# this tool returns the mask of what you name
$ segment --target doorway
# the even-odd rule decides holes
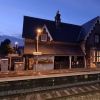
[[[65,69],[69,68],[69,57],[67,56],[55,56],[54,61],[54,69]]]

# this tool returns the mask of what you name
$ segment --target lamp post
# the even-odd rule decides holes
[[[32,54],[36,56],[36,61],[35,72],[38,65],[38,56],[43,54],[41,53],[43,52],[39,52],[39,37],[42,31],[42,29],[38,28],[36,31],[37,35],[36,33],[36,52],[32,52],[34,53]]]
[[[38,41],[39,43],[39,37],[42,31],[40,28],[38,29],[37,29],[36,42],[36,52],[38,52],[38,48],[39,44]]]
[[[15,42],[15,52],[17,55],[18,46],[18,42]]]

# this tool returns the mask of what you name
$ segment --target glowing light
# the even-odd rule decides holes
[[[18,42],[16,40],[15,45],[18,45]]]
[[[37,30],[37,35],[40,35],[42,31],[39,27]]]

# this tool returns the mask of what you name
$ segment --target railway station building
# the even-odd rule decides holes
[[[50,70],[61,69],[83,68],[95,68],[100,67],[100,17],[98,16],[95,18],[81,25],[78,25],[67,23],[62,22],[61,17],[61,13],[60,15],[59,10],[56,14],[55,18],[53,21],[45,19],[37,18],[26,16],[24,16],[23,25],[23,31],[22,36],[24,39],[24,49],[25,65],[25,69],[35,70],[40,71]]]

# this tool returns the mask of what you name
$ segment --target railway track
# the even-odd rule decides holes
[[[90,84],[86,85],[86,84],[69,87],[63,88],[53,89],[42,91],[33,92],[21,94],[6,96],[4,96],[0,97],[0,100],[5,100],[3,99],[12,100],[74,100],[73,98],[76,98],[75,100],[77,100],[79,99],[78,98],[82,98],[83,95],[85,99],[85,95],[87,96],[89,93],[89,97],[91,93],[100,92],[100,83],[92,83],[94,84]],[[93,100],[91,99],[87,98],[89,99],[87,100]],[[83,100],[84,99],[80,99],[79,100]],[[94,100],[98,100],[100,99],[96,99]],[[64,99],[65,98],[67,99]]]

